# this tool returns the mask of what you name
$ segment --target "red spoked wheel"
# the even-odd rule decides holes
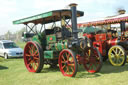
[[[64,76],[73,77],[76,75],[78,67],[77,62],[76,56],[75,56],[74,52],[69,49],[64,49],[64,51],[63,49],[59,55],[59,60],[58,61],[60,70]]]
[[[102,66],[102,59],[101,55],[97,49],[93,47],[88,47],[85,51],[84,55],[85,54],[84,58],[85,56],[84,60],[85,59],[83,64],[85,69],[90,73],[94,73],[100,71],[100,70]]]
[[[44,59],[43,56],[42,52],[43,53],[41,46],[36,42],[33,42],[31,41],[27,43],[24,49],[24,62],[26,67],[29,72],[36,72],[37,73],[41,71],[43,67],[44,63],[43,62]]]

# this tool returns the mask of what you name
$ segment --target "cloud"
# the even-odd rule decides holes
[[[16,2],[12,0],[13,1],[9,0],[0,0],[0,10],[2,18],[4,16],[6,16],[11,13],[17,10],[18,9],[14,6],[16,6]]]
[[[94,18],[98,18],[110,15],[114,15],[115,12],[118,7],[124,7],[126,10],[127,12],[128,7],[127,2],[128,4],[128,0],[0,0],[0,13],[1,11],[0,18],[0,29],[1,29],[5,28],[4,31],[0,32],[0,33],[4,33],[6,30],[10,30],[10,29],[14,31],[19,29],[21,27],[22,29],[22,26],[18,25],[12,25],[12,21],[16,19],[18,19],[26,17],[33,15],[37,15],[36,14],[45,12],[53,10],[62,9],[71,3],[77,3],[78,5],[77,9],[85,12],[85,16],[80,18],[79,21],[83,21],[83,22],[87,20],[92,20]]]
[[[39,10],[39,9],[45,11],[49,11],[59,9],[65,8],[64,7],[66,4],[64,0],[43,0],[45,1],[41,0],[34,0],[34,7]]]

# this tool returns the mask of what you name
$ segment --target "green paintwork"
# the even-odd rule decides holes
[[[55,44],[49,44],[49,47],[54,51],[56,51]]]
[[[48,13],[44,13],[37,15],[26,18],[14,21],[13,20],[13,24],[23,24],[23,23],[31,21],[36,20],[43,18],[45,18],[51,16],[52,16],[52,12],[46,12]]]
[[[39,43],[40,45],[41,43],[39,39],[39,35],[35,35],[34,37],[33,35],[32,41],[35,41]]]
[[[56,35],[54,34],[52,35],[48,35],[46,36],[47,44],[51,43],[55,43],[56,41]]]
[[[50,44],[48,44],[49,49],[50,49],[54,51],[60,51],[64,49],[67,49],[67,42],[60,42],[56,43],[52,44],[54,43]]]
[[[79,28],[82,29],[83,33],[96,33],[100,31],[101,33],[105,33],[107,31],[104,29],[99,28],[95,28],[91,26],[89,27],[83,27]]]
[[[44,58],[47,59],[53,59],[54,58],[53,53],[53,51],[44,51]]]
[[[62,43],[57,43],[57,46],[58,50],[62,50]]]
[[[62,18],[59,18],[60,14],[66,17],[64,18],[66,19],[70,19],[71,17],[71,10],[69,9],[63,9],[61,10],[54,10],[49,12],[43,13],[33,16],[21,19],[13,21],[13,24],[26,24],[31,23],[38,24],[42,23],[45,24],[53,22],[53,19],[55,20],[54,21],[60,21],[61,19]],[[84,14],[85,13],[81,11],[77,11],[77,17],[83,16]],[[56,16],[56,19],[54,19],[55,18]]]

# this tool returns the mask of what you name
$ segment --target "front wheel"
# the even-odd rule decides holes
[[[108,56],[110,63],[114,66],[123,66],[125,64],[126,60],[126,55],[125,51],[123,47],[118,45],[114,45],[116,46],[112,46],[109,50],[108,52]]]
[[[78,67],[76,56],[74,52],[72,50],[68,49],[65,49],[61,51],[59,55],[59,60],[58,61],[60,70],[64,76],[73,77],[76,75]]]
[[[24,49],[24,62],[26,67],[29,72],[36,72],[36,73],[41,71],[43,67],[44,63],[43,53],[42,55],[43,51],[40,45],[36,42],[33,42],[31,41],[27,43]]]
[[[100,70],[102,66],[102,58],[100,53],[96,48],[92,47],[89,47],[85,50],[84,55],[85,53],[84,58],[84,63],[83,64],[85,69],[90,73],[94,73],[100,71]]]

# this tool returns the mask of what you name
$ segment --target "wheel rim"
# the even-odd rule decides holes
[[[86,70],[90,73],[94,73],[99,71],[101,67],[102,63],[101,61],[101,57],[98,53],[97,50],[91,47],[87,48],[87,50],[85,52],[85,59],[84,57],[85,61],[84,59],[84,64],[83,64]]]
[[[25,65],[29,72],[36,72],[39,66],[40,61],[39,60],[39,50],[36,45],[36,44],[32,42],[28,42],[25,47],[24,50],[24,61]]]
[[[124,64],[125,60],[125,56],[126,56],[124,51],[121,47],[117,46],[113,46],[115,47],[110,48],[108,55],[110,63],[114,66],[120,66]]]
[[[64,50],[60,53],[59,58],[59,66],[60,70],[64,76],[72,77],[75,76],[76,72],[76,63],[74,57],[74,55],[68,50]]]

